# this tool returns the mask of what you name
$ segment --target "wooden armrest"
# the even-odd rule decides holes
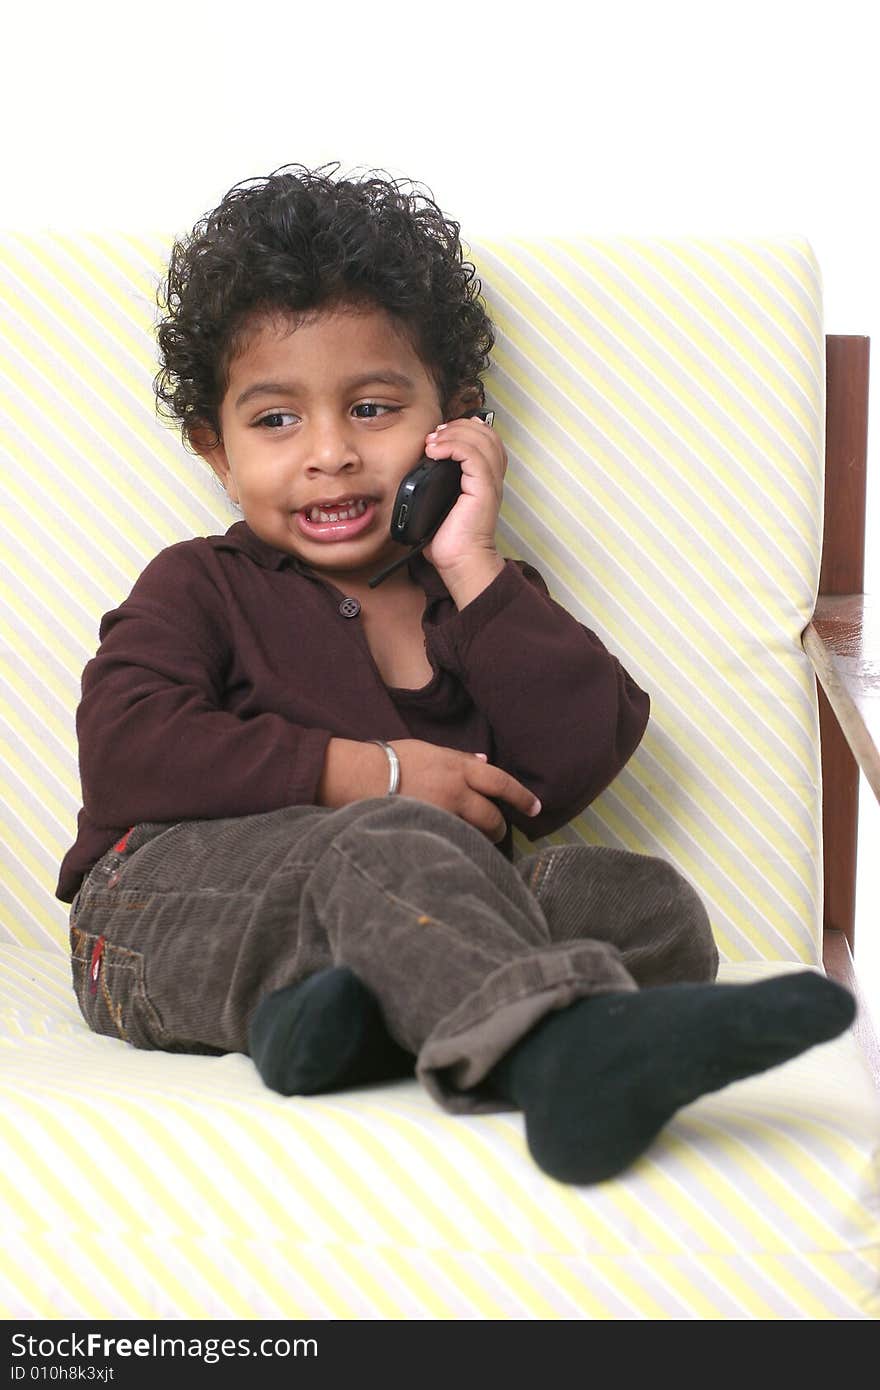
[[[812,619],[802,634],[802,641],[830,707],[857,764],[880,802],[880,603],[869,595],[859,594],[820,596]],[[870,1006],[858,983],[846,934],[825,924],[823,958],[826,972],[856,994],[859,1010],[854,1029],[875,1085],[880,1089],[880,1045],[874,1030]]]
[[[802,643],[857,764],[880,803],[880,602],[870,594],[820,596],[811,621],[802,634]]]

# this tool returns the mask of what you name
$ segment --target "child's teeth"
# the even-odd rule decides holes
[[[367,504],[364,499],[360,499],[350,505],[347,509],[330,512],[322,511],[317,505],[309,509],[309,519],[312,523],[325,522],[334,522],[341,519],[354,519],[365,512]]]

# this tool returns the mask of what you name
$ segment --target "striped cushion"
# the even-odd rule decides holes
[[[138,1052],[84,1029],[57,952],[0,949],[0,1265],[0,1315],[7,1318],[630,1319],[874,1319],[879,1314],[876,1186],[869,1157],[880,1127],[877,1101],[849,1036],[686,1107],[624,1179],[581,1190],[545,1180],[526,1154],[520,1115],[461,1117],[442,1113],[414,1081],[317,1098],[283,1101],[263,1088],[248,1060]],[[745,981],[799,966],[727,965],[724,979]]]
[[[22,1318],[873,1318],[878,1315],[877,1141],[880,1111],[850,1035],[686,1108],[626,1176],[592,1189],[565,1188],[544,1178],[527,1156],[520,1115],[447,1116],[413,1083],[284,1102],[264,1090],[248,1060],[147,1054],[89,1033],[76,1010],[64,957],[66,910],[51,898],[59,861],[72,839],[79,798],[73,716],[101,614],[119,602],[155,551],[189,535],[224,530],[235,518],[210,475],[151,414],[153,292],[167,247],[138,237],[5,237],[0,256],[0,448],[3,452],[2,851],[0,978],[0,1316]],[[804,241],[618,241],[472,243],[498,339],[487,392],[511,458],[501,532],[503,550],[536,563],[556,596],[598,633],[652,697],[652,723],[634,758],[605,794],[555,840],[576,838],[669,857],[703,895],[725,960],[722,979],[756,979],[819,961],[821,822],[815,683],[798,641],[816,597],[822,516],[823,346],[819,278]]]
[[[594,629],[652,697],[652,721],[634,760],[571,829],[585,840],[668,857],[700,891],[724,957],[816,960],[821,927],[820,788],[815,681],[798,639],[812,613],[818,585],[823,493],[824,347],[819,276],[809,245],[800,239],[751,242],[620,241],[508,242],[474,247],[491,314],[500,329],[490,393],[512,457],[502,532],[508,553],[526,554],[547,576],[555,596]]]
[[[612,786],[556,841],[578,837],[669,858],[701,893],[725,958],[819,960],[821,815],[815,682],[798,638],[814,609],[822,519],[823,336],[818,273],[809,246],[799,239],[746,242],[620,241],[474,243],[471,248],[499,336],[486,386],[511,458],[501,528],[502,549],[538,565],[556,597],[600,635],[653,700],[652,721],[637,754]],[[0,343],[0,436],[5,484],[3,671],[6,716],[0,730],[6,846],[0,904],[2,938],[26,945],[65,941],[65,912],[51,897],[58,862],[72,839],[79,793],[73,720],[82,666],[96,648],[99,616],[124,598],[144,564],[163,546],[192,535],[224,531],[237,517],[206,468],[153,415],[155,289],[167,247],[135,238],[6,237],[0,244],[3,339]]]

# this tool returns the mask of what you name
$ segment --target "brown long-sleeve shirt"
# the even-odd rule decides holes
[[[237,817],[315,801],[329,739],[414,739],[485,754],[539,796],[544,810],[534,819],[505,808],[508,820],[533,840],[567,823],[607,787],[637,748],[647,724],[651,701],[594,634],[552,599],[540,574],[523,561],[508,561],[502,573],[474,600],[459,612],[435,569],[420,554],[410,559],[410,572],[427,594],[423,628],[433,678],[419,691],[387,687],[372,658],[355,603],[293,556],[268,546],[239,521],[225,535],[194,539],[166,548],[146,567],[126,601],[101,619],[99,652],[85,667],[77,724],[83,803],[75,842],[62,862],[56,896],[70,903],[89,868],[129,827],[139,822]],[[510,854],[510,831],[500,848]]]

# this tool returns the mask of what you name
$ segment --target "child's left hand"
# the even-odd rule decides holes
[[[451,458],[459,463],[462,471],[461,494],[423,553],[453,591],[450,582],[491,570],[496,573],[502,562],[496,550],[495,531],[503,490],[503,480],[507,467],[507,452],[498,434],[478,417],[452,419],[426,437],[425,454],[435,459]]]

